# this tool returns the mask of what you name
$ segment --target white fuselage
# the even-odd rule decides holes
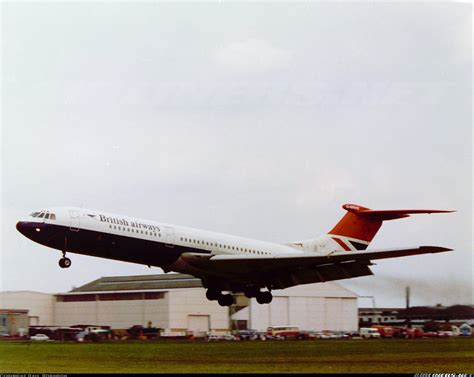
[[[99,211],[72,207],[44,209],[42,217],[30,216],[18,223],[29,224],[34,231],[25,234],[27,226],[23,225],[25,236],[45,245],[65,251],[158,266],[170,271],[189,272],[185,264],[181,263],[175,263],[183,253],[200,253],[216,255],[230,255],[273,256],[293,254],[298,255],[306,252],[301,246],[280,244],[180,226]],[[326,237],[322,245],[329,240],[333,248],[337,248],[338,244]],[[134,260],[133,256],[141,253],[140,257]],[[128,250],[128,255],[123,255],[124,248]],[[114,254],[113,248],[122,251]]]

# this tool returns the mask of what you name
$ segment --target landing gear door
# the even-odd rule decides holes
[[[168,247],[172,248],[174,247],[175,237],[175,231],[173,227],[169,227],[167,225],[164,229],[165,233],[165,246]]]
[[[75,210],[69,210],[70,218],[70,230],[73,231],[79,231],[80,223],[80,215],[79,211]]]

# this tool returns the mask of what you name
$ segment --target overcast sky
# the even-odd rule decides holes
[[[34,210],[50,206],[78,206],[276,242],[288,242],[316,237],[328,231],[344,214],[341,204],[354,203],[376,209],[419,208],[457,209],[454,214],[422,215],[385,223],[370,248],[436,245],[454,248],[454,252],[383,260],[373,267],[374,275],[341,283],[361,296],[374,296],[378,306],[404,306],[405,285],[411,286],[411,305],[473,303],[471,66],[471,5],[459,3],[143,3],[81,3],[2,3],[2,211],[1,290],[30,290],[61,293],[103,276],[160,273],[161,269],[71,254],[72,268],[63,270],[58,267],[60,252],[35,244],[16,231],[15,222]],[[360,306],[371,306],[371,300],[361,298]]]

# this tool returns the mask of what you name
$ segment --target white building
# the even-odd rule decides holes
[[[259,305],[255,299],[251,299],[248,306],[235,313],[231,318],[236,321],[248,321],[247,327],[260,331],[265,331],[269,326],[290,325],[296,325],[302,330],[324,330],[347,331],[358,331],[357,295],[349,290],[333,282],[327,282],[305,285],[301,285],[281,290],[272,291],[273,301],[267,305]]]
[[[0,308],[29,310],[30,325],[63,326],[86,325],[109,326],[113,329],[127,329],[135,325],[158,327],[169,333],[192,331],[196,334],[207,332],[228,332],[237,322],[240,328],[252,328],[264,331],[268,326],[290,324],[299,326],[305,330],[357,330],[357,295],[335,283],[322,283],[299,286],[272,292],[274,297],[272,303],[267,305],[258,305],[254,299],[249,300],[241,295],[237,296],[237,305],[230,307],[222,307],[215,301],[208,301],[200,280],[192,276],[179,274],[103,277],[66,293],[50,294],[31,292],[0,292]]]
[[[54,324],[54,309],[55,297],[51,294],[29,291],[6,291],[4,292],[0,292],[0,309],[7,309],[28,310],[28,321],[30,326],[39,325],[44,325],[46,326]]]
[[[109,326],[113,329],[127,329],[134,325],[149,326],[158,327],[172,333],[191,331],[195,333],[216,332],[225,332],[229,331],[228,307],[222,307],[216,302],[209,302],[202,287],[200,280],[188,275],[177,274],[155,275],[104,277],[66,293],[56,295],[56,301],[54,310],[55,324],[59,326],[70,326],[76,324],[92,324]]]

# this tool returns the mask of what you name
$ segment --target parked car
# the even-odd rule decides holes
[[[347,339],[349,338],[349,334],[347,332],[339,331],[335,331],[333,332],[332,333],[332,338],[343,339]]]
[[[236,340],[236,338],[234,335],[228,334],[208,334],[206,338],[207,341],[213,341],[230,340]]]
[[[452,331],[438,331],[438,337],[450,337],[454,335]]]
[[[349,338],[352,339],[357,339],[361,338],[360,333],[356,331],[350,331],[349,333],[348,331]]]
[[[410,328],[404,327],[400,328],[394,328],[393,338],[404,338],[406,339],[421,338],[425,336],[425,334],[421,328]]]
[[[37,334],[30,337],[30,340],[37,341],[49,341],[50,339],[47,335],[43,334]]]
[[[265,332],[260,332],[259,335],[260,340],[283,340],[286,339],[279,335],[271,335]]]
[[[326,332],[321,331],[317,331],[315,332],[311,332],[310,334],[310,338],[319,339],[329,339],[332,337]]]
[[[239,331],[235,331],[233,335],[236,337],[240,340],[255,340],[260,338],[258,331],[254,330],[237,330]]]

